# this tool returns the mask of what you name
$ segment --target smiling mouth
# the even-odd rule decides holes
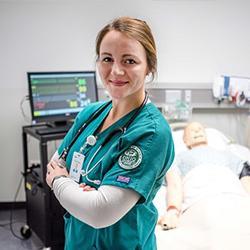
[[[121,86],[125,85],[129,82],[128,81],[114,80],[112,80],[108,81],[114,85],[119,86]]]

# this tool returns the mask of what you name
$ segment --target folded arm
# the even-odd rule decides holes
[[[131,189],[120,188],[115,186],[102,186],[97,190],[86,192],[84,192],[80,186],[75,182],[69,178],[59,178],[53,183],[53,188],[55,195],[63,207],[71,214],[78,219],[82,221],[95,228],[102,228],[110,226],[118,221],[136,204],[140,197],[140,195],[136,192]]]
[[[71,214],[78,219],[95,228],[101,228],[109,226],[115,223],[119,220],[136,204],[140,197],[138,193],[131,189],[122,188],[108,185],[102,186],[97,190],[95,190],[87,185],[83,184],[79,184],[67,177],[68,174],[65,168],[61,168],[58,164],[59,160],[58,152],[56,152],[47,167],[50,173],[47,176],[47,182],[50,187],[52,186],[55,195],[63,207]],[[57,176],[64,176],[67,178],[54,178]],[[54,182],[51,180],[55,179]]]

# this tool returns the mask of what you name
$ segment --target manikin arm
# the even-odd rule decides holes
[[[248,194],[250,195],[250,176],[245,176],[240,179],[241,183]]]
[[[177,172],[177,171],[171,169],[167,172],[166,176],[167,184],[167,193],[166,191],[167,198],[166,196],[167,202],[167,206],[166,213],[160,218],[159,223],[165,231],[172,228],[176,228],[181,210],[181,209],[183,198],[183,186],[181,178]]]

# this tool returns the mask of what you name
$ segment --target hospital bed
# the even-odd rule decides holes
[[[245,250],[250,249],[250,230],[248,225],[250,225],[250,196],[236,197],[235,200],[229,199],[230,195],[222,202],[221,197],[214,197],[205,201],[201,206],[194,207],[188,218],[188,213],[185,212],[182,216],[186,215],[184,226],[180,228],[163,231],[158,225],[156,228],[156,233],[158,250],[226,250],[234,250],[238,249]],[[217,129],[211,128],[206,128],[206,132],[208,140],[208,145],[219,150],[228,150],[237,155],[245,161],[250,161],[250,150],[244,146],[237,144],[230,138]],[[178,153],[187,149],[183,141],[183,129],[186,124],[175,124],[172,126],[173,134],[173,138],[175,146],[176,157],[178,157]],[[166,209],[166,186],[162,186],[154,199],[154,203],[158,210],[159,216],[163,215]],[[216,229],[214,232],[208,231],[211,229],[201,226],[195,227],[192,222],[198,218],[207,215],[210,224],[212,223],[216,224]],[[213,222],[213,216],[214,202],[218,202],[218,208],[225,212],[218,217],[217,210],[215,213],[218,220]],[[236,228],[230,231],[229,231],[231,227],[226,223],[228,223]],[[246,229],[249,233],[245,233]],[[221,224],[216,222],[221,221]],[[227,233],[227,228],[229,228]]]

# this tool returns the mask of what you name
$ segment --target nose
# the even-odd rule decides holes
[[[121,65],[118,63],[114,62],[112,66],[112,74],[117,75],[124,75],[125,73],[124,69],[123,69],[122,65]]]

